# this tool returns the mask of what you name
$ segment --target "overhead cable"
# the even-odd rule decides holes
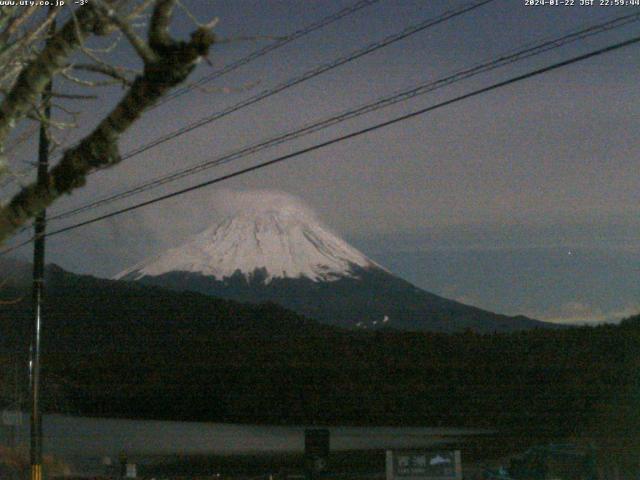
[[[359,0],[359,1],[317,21],[305,26],[278,40],[250,53],[247,55],[201,78],[192,84],[183,87],[172,92],[164,97],[147,111],[154,109],[204,84],[217,79],[247,64],[302,37],[327,26],[345,17],[372,5],[379,2],[381,0]],[[30,168],[21,171],[0,181],[0,189],[4,188],[12,183],[17,178],[22,177],[30,173],[34,169]]]
[[[175,197],[252,172],[256,171],[347,140],[352,139],[439,109],[507,86],[552,71],[611,52],[621,49],[640,42],[640,36],[627,40],[549,65],[473,91],[433,105],[373,125],[296,151],[204,182],[105,214],[47,233],[45,237],[53,236],[70,231],[147,206]],[[0,255],[4,255],[32,242],[34,237],[26,241],[1,251]]]
[[[68,218],[89,210],[144,192],[197,173],[215,167],[243,158],[261,151],[321,130],[345,121],[395,104],[408,99],[425,94],[483,73],[515,63],[603,32],[618,28],[640,19],[640,13],[635,13],[577,30],[556,38],[529,45],[518,50],[513,50],[489,61],[459,70],[435,81],[424,82],[418,85],[329,117],[306,125],[289,132],[281,134],[223,155],[219,157],[154,178],[124,191],[107,196],[84,205],[79,206],[50,217],[50,221]]]
[[[336,68],[379,50],[411,36],[497,0],[482,0],[449,10],[435,17],[427,19],[404,29],[381,40],[369,44],[349,54],[337,58],[328,63],[317,66],[297,76],[287,80],[269,89],[263,91],[236,104],[207,116],[160,137],[123,154],[122,160],[129,159],[158,146],[203,126],[210,124],[233,113],[245,108]]]
[[[347,16],[372,5],[379,2],[381,0],[361,0],[356,3],[306,26],[278,40],[250,53],[247,55],[233,62],[226,65],[221,68],[202,77],[192,84],[183,87],[178,89],[161,99],[153,108],[159,106],[185,94],[196,88],[213,81],[251,62],[304,36],[331,24]]]

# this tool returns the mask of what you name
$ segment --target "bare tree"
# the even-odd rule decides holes
[[[50,169],[47,186],[39,186],[35,183],[22,186],[16,194],[0,207],[0,244],[20,227],[61,196],[83,186],[90,171],[117,165],[121,160],[118,145],[119,137],[139,119],[141,115],[172,88],[184,82],[202,58],[206,57],[215,40],[212,29],[216,21],[196,25],[187,41],[173,38],[170,27],[178,0],[142,0],[135,2],[120,0],[92,0],[79,8],[54,8],[43,11],[43,7],[10,7],[0,11],[0,148],[0,176],[9,174],[7,160],[13,149],[33,132],[24,123],[43,120],[41,96],[52,79],[57,77],[81,87],[93,88],[118,83],[125,89],[124,95],[105,117],[99,120],[93,130],[72,147],[63,151],[57,164]],[[104,60],[119,43],[127,44],[133,49],[141,66],[139,71]],[[53,100],[82,100],[96,95],[77,94],[74,88],[73,93],[53,90]],[[113,39],[112,45],[98,49],[88,47],[91,40]],[[73,127],[73,122],[49,122],[52,129]],[[50,28],[57,15],[60,27]],[[59,105],[72,118],[75,113]],[[67,20],[59,22],[65,11]]]

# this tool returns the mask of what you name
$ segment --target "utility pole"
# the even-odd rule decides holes
[[[33,301],[33,321],[30,351],[30,377],[31,397],[30,448],[31,480],[43,480],[42,457],[42,416],[40,400],[41,386],[40,376],[41,364],[41,345],[42,307],[44,292],[45,239],[46,225],[46,209],[42,209],[36,216],[34,225],[35,229],[35,237],[34,242],[32,295]],[[48,122],[51,117],[52,80],[48,82],[42,94],[41,99],[43,110],[43,117],[40,123],[38,157],[37,182],[39,186],[44,187],[48,184],[49,150]],[[51,24],[50,33],[55,32],[55,21]]]
[[[44,209],[35,217],[35,239],[34,243],[32,296],[33,300],[33,321],[30,354],[31,417],[30,436],[31,480],[42,480],[42,421],[40,400],[41,338],[42,316],[42,306],[44,291],[44,268],[45,250],[46,210]],[[39,185],[46,185],[48,174],[48,153],[49,145],[46,121],[50,116],[50,101],[51,83],[49,83],[43,95],[45,121],[41,121],[40,132],[37,181]]]

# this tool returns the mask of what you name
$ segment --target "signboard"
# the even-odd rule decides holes
[[[462,471],[460,451],[432,450],[415,450],[411,451],[387,451],[387,480],[462,480]]]
[[[312,456],[327,457],[330,451],[329,444],[330,437],[329,430],[325,429],[307,429],[305,432],[305,456]]]
[[[127,464],[126,467],[126,478],[137,478],[137,469],[136,464]]]
[[[2,410],[2,424],[6,426],[17,426],[22,425],[22,414],[20,411],[8,410]]]
[[[325,429],[309,429],[305,431],[305,461],[308,473],[314,474],[323,472],[327,470],[329,453],[330,451],[330,437],[329,430]]]

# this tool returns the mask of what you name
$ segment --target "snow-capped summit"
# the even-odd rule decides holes
[[[378,267],[373,261],[338,237],[322,224],[310,210],[292,196],[271,192],[260,192],[244,195],[241,207],[232,215],[202,232],[186,243],[147,260],[121,273],[116,277],[134,280],[147,276],[159,276],[169,272],[190,272],[212,277],[221,280],[238,272],[250,279],[258,272],[264,276],[265,284],[276,278],[306,278],[316,281],[329,281],[356,275],[354,267],[367,268]]]
[[[479,331],[514,330],[541,327],[546,324],[523,317],[506,317],[446,299],[425,291],[385,270],[323,226],[312,211],[295,198],[282,193],[259,191],[225,196],[233,199],[231,215],[180,246],[170,249],[123,272],[116,278],[181,291],[190,291],[237,301],[255,303],[273,302],[311,319],[348,328],[455,331],[471,328]]]

